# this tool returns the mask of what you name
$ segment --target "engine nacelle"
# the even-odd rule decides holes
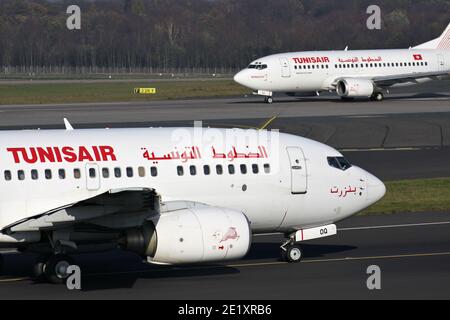
[[[345,78],[347,79],[342,79],[338,81],[336,90],[339,96],[344,97],[371,97],[375,90],[375,86],[373,82],[369,80],[361,79]]]
[[[206,206],[179,210],[162,214],[140,229],[130,230],[127,234],[125,248],[148,257],[149,262],[161,264],[182,264],[212,262],[239,259],[244,257],[250,249],[252,236],[249,222],[244,214],[240,212],[222,208]]]

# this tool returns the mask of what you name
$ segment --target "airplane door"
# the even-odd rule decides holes
[[[441,54],[439,54],[438,57],[438,72],[444,71],[445,69],[445,63],[444,56]]]
[[[287,78],[291,77],[291,73],[289,61],[287,58],[280,58],[281,67],[282,75],[283,78]]]
[[[87,164],[86,167],[86,178],[87,184],[86,186],[88,191],[95,191],[99,189],[100,189],[100,177],[99,166],[96,164]]]
[[[289,158],[291,168],[291,190],[292,194],[307,194],[307,169],[305,157],[302,149],[298,147],[288,147],[287,150]]]

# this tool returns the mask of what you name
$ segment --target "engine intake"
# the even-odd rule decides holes
[[[212,207],[200,207],[198,208],[184,209],[167,213],[160,215],[141,228],[127,231],[124,248],[147,257],[150,262],[162,264],[179,264],[198,263],[242,259],[250,249],[252,235],[249,222],[243,213],[227,209]]]

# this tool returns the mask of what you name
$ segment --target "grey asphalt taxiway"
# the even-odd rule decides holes
[[[139,258],[132,254],[117,252],[78,256],[76,260],[82,270],[82,291],[69,291],[66,287],[33,282],[29,275],[35,256],[12,253],[5,254],[5,276],[0,279],[0,299],[174,299],[178,300],[207,299],[237,300],[242,299],[388,299],[450,299],[450,213],[424,213],[361,217],[356,217],[340,224],[338,237],[309,242],[303,246],[305,258],[301,264],[288,264],[279,260],[279,246],[283,238],[279,235],[256,236],[250,254],[244,260],[214,265],[175,267],[163,267],[143,264]],[[367,268],[373,264],[381,268],[381,290],[371,292],[367,287]]]
[[[340,224],[338,236],[305,244],[305,262],[295,265],[286,264],[278,260],[281,235],[256,236],[250,255],[243,260],[219,265],[173,268],[144,265],[135,255],[118,252],[78,256],[77,261],[83,270],[83,291],[71,293],[63,287],[33,282],[29,277],[34,256],[5,253],[5,269],[0,281],[0,299],[27,298],[51,299],[59,298],[226,299],[398,298],[450,298],[450,213],[404,214],[353,218]],[[139,103],[18,106],[0,106],[0,130],[62,128],[62,118],[67,117],[76,128],[149,127],[191,125],[196,120],[203,120],[203,126],[275,129],[312,138],[338,148],[354,163],[387,180],[444,177],[450,177],[450,93],[444,90],[438,94],[415,93],[409,92],[395,93],[380,104],[361,100],[345,103],[333,97],[295,99],[283,98],[273,105],[262,104],[260,99],[251,97]],[[369,291],[366,286],[367,268],[370,264],[380,266],[382,273],[382,291]]]

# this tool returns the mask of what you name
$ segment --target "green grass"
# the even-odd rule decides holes
[[[435,179],[415,180],[388,182],[386,183],[387,191],[386,195],[381,201],[365,211],[360,215],[373,214],[382,214],[405,213],[418,212],[441,211],[446,211],[450,210],[450,178]]]
[[[110,82],[74,83],[48,83],[18,84],[0,84],[0,105],[29,104],[36,104],[106,102],[119,102],[138,101],[161,100],[204,97],[234,96],[248,93],[248,90],[228,80],[180,81],[174,80],[173,81],[151,82],[152,81],[134,82]],[[140,95],[134,94],[134,88],[138,87],[153,87],[157,89],[157,94],[153,95]]]

